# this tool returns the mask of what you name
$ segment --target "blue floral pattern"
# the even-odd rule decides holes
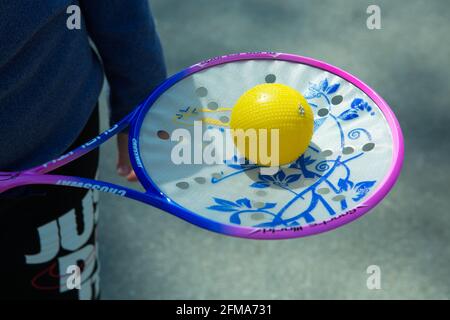
[[[340,84],[338,83],[330,85],[328,79],[325,79],[318,84],[310,83],[310,86],[306,95],[305,96],[306,99],[320,98],[321,97],[328,96],[334,93],[336,93],[340,86]]]
[[[352,102],[349,109],[346,110],[339,115],[338,118],[345,121],[351,120],[359,117],[361,112],[365,111],[373,115],[372,108],[368,103],[363,100],[359,98],[355,98]]]
[[[245,214],[250,214],[259,213],[267,215],[274,217],[276,215],[268,210],[275,207],[277,203],[265,203],[261,206],[257,208],[253,208],[251,201],[247,198],[243,198],[239,199],[234,202],[218,198],[212,198],[216,204],[212,205],[207,209],[223,212],[231,212],[229,220],[232,223],[237,224],[241,224],[241,216]]]
[[[301,176],[301,174],[294,174],[286,175],[284,171],[283,170],[279,170],[275,175],[259,175],[259,181],[257,181],[251,185],[251,187],[258,188],[264,188],[268,187],[272,185],[278,186],[283,188],[287,188],[292,183],[299,180]]]

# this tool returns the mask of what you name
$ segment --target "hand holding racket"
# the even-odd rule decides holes
[[[335,67],[313,59],[286,54],[261,52],[236,54],[214,58],[195,65],[169,78],[132,112],[113,127],[76,149],[52,161],[25,171],[0,173],[0,193],[18,186],[34,184],[48,184],[93,189],[137,200],[159,208],[198,226],[227,235],[257,239],[275,239],[301,237],[337,228],[359,217],[375,206],[389,192],[399,175],[403,159],[403,140],[400,127],[394,115],[384,100],[359,79]],[[296,89],[304,95],[314,114],[314,135],[304,154],[280,168],[272,175],[265,174],[258,165],[247,161],[236,164],[236,155],[218,164],[177,165],[171,161],[171,153],[175,144],[170,133],[182,126],[195,136],[195,130],[186,114],[203,119],[204,130],[226,135],[231,109],[242,93],[262,83],[281,83]],[[129,154],[132,166],[145,191],[141,192],[107,182],[83,178],[48,174],[54,170],[84,155],[120,132],[129,125]],[[198,114],[197,106],[205,110]]]

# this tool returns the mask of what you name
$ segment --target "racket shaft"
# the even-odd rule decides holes
[[[32,172],[30,173],[42,174],[47,173],[65,165],[77,159],[96,148],[127,127],[134,117],[139,108],[138,106],[136,109],[116,124],[109,129],[103,132],[96,137],[87,142],[81,146],[61,156],[46,163],[30,169],[25,172]]]
[[[146,193],[143,193],[132,189],[107,182],[85,178],[59,175],[55,175],[47,174],[49,175],[28,173],[25,172],[15,176],[15,178],[11,179],[9,184],[0,185],[0,193],[20,186],[31,185],[54,185],[66,187],[72,187],[93,190],[97,190],[101,192],[108,193],[137,200],[152,205],[158,206],[161,201],[167,201],[162,197],[160,197]]]

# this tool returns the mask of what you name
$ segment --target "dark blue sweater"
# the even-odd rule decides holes
[[[110,101],[111,121],[116,122],[147,96],[166,76],[160,43],[156,33],[147,0],[44,0],[0,0],[0,171],[18,170],[37,165],[56,157],[69,147],[79,134],[90,115],[98,99],[105,72],[111,88]],[[66,9],[74,4],[81,8],[82,16],[81,30],[68,30],[66,23],[71,14]],[[98,49],[103,65],[90,46],[88,36],[92,39]]]

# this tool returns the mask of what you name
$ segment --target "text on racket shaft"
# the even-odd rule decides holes
[[[121,196],[125,196],[127,192],[126,190],[112,187],[104,185],[88,182],[77,181],[67,180],[58,180],[56,184],[58,185],[65,186],[82,188],[96,190],[103,192],[110,193]]]

